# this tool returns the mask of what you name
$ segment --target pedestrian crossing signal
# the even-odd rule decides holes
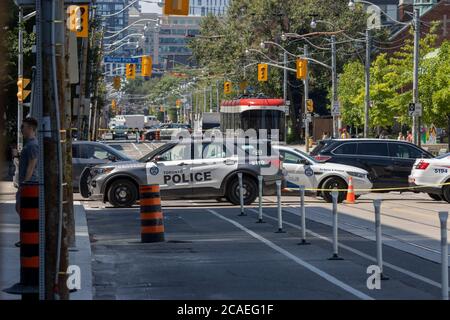
[[[298,79],[300,79],[305,80],[307,76],[308,61],[306,59],[302,58],[298,58],[296,62],[297,78]]]
[[[189,14],[189,0],[167,0],[165,1],[164,2],[164,7],[163,11],[164,15],[177,15],[188,16]]]
[[[68,17],[67,21],[67,25],[68,29],[72,32],[76,32],[76,36],[84,38],[88,37],[89,17],[89,5],[70,5],[67,9]]]
[[[126,64],[126,78],[129,79],[135,79],[136,73],[136,65],[134,64]]]
[[[232,90],[231,88],[232,84],[232,83],[228,81],[224,83],[224,94],[230,94]]]
[[[263,82],[269,81],[268,80],[268,65],[266,64],[258,64],[258,81]]]

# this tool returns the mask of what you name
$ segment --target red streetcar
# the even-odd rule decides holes
[[[285,115],[286,107],[283,99],[263,98],[241,98],[243,99],[227,100],[223,101],[220,108],[221,126],[221,131],[225,133],[228,129],[237,130],[241,129],[245,131],[253,128],[258,133],[260,129],[267,129],[267,139],[273,139],[272,130],[279,130],[279,141],[284,141],[285,121]]]

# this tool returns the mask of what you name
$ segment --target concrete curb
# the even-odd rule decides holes
[[[86,213],[80,202],[76,201],[74,203],[74,210],[76,234],[76,247],[70,249],[69,256],[69,265],[77,265],[81,271],[81,289],[75,292],[70,294],[70,300],[93,300],[92,273],[92,255],[87,224]]]

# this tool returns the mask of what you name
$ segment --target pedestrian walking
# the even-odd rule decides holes
[[[399,134],[397,140],[401,141],[405,141],[405,137],[402,132],[399,132]]]
[[[26,117],[28,118],[24,119],[21,127],[21,131],[23,136],[24,141],[24,145],[19,157],[19,165],[18,186],[18,190],[16,194],[16,211],[20,216],[20,201],[21,185],[26,182],[38,182],[37,161],[38,163],[39,149],[38,142],[36,136],[37,127],[38,125],[37,120],[31,117]],[[20,241],[15,244],[18,248],[20,245]]]
[[[407,131],[406,141],[409,142],[413,143],[411,142],[413,142],[413,137],[411,131]]]

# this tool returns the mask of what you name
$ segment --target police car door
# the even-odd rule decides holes
[[[313,188],[315,185],[314,180],[314,172],[312,167],[308,160],[295,153],[287,151],[280,150],[280,154],[284,157],[283,164],[284,169],[287,171],[287,175],[286,179],[288,188],[298,188],[301,184],[307,188]]]
[[[191,143],[179,143],[155,157],[154,161],[147,163],[147,179],[149,184],[158,183],[160,186],[162,193],[166,195],[177,194],[182,194],[187,196],[191,195],[192,182],[191,167],[192,163],[191,156]]]
[[[225,148],[223,142],[202,142],[194,144],[194,157],[191,171],[194,179],[193,188],[193,193],[198,188],[207,188],[213,191],[212,189],[219,190],[222,182],[226,175],[232,171],[237,165],[236,159],[228,158],[226,156]]]

